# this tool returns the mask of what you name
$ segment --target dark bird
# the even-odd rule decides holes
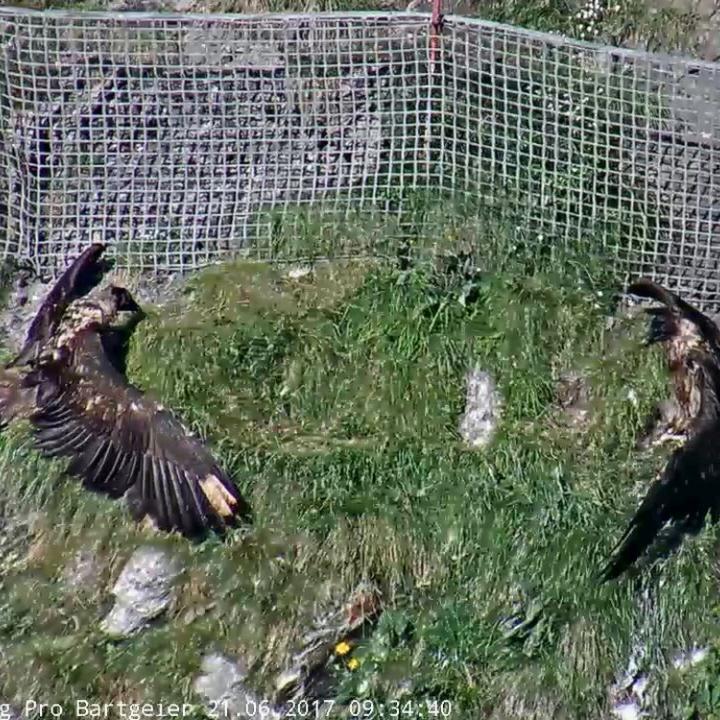
[[[673,388],[673,398],[659,405],[649,419],[639,444],[643,448],[660,444],[668,440],[685,440],[694,433],[700,420],[699,412],[702,402],[702,391],[701,384],[705,376],[698,368],[698,362],[688,362],[689,353],[697,351],[705,354],[707,361],[720,365],[720,330],[715,322],[674,293],[647,279],[641,279],[629,286],[627,292],[662,303],[662,307],[654,307],[644,310],[650,317],[646,344],[662,343]]]
[[[631,520],[627,529],[611,553],[611,557],[600,573],[600,580],[605,581],[616,578],[629,568],[649,548],[658,540],[672,548],[680,543],[685,534],[696,534],[703,528],[708,512],[714,524],[720,517],[720,420],[717,415],[720,402],[720,370],[714,358],[697,349],[689,352],[684,359],[699,380],[701,390],[698,410],[694,423],[694,432],[685,444],[673,451],[659,478],[654,481]],[[659,536],[667,526],[666,537]]]
[[[124,497],[135,520],[148,519],[162,531],[178,531],[189,537],[200,536],[210,529],[219,532],[241,520],[250,521],[250,507],[203,443],[193,436],[175,416],[128,381],[124,372],[128,338],[145,315],[127,289],[111,285],[85,298],[88,276],[94,284],[97,258],[76,276],[64,274],[49,296],[53,310],[47,313],[50,322],[38,321],[41,330],[27,340],[38,341],[23,369],[12,364],[0,379],[0,413],[6,421],[18,417],[29,418],[37,447],[48,457],[69,457],[68,474],[81,478],[86,488],[116,498]],[[53,298],[83,297],[67,303],[59,318],[55,315],[58,304]],[[37,316],[44,312],[45,302]]]
[[[696,534],[703,527],[708,513],[716,522],[720,505],[720,366],[720,330],[713,321],[677,295],[647,279],[641,279],[628,287],[630,293],[662,302],[662,307],[649,308],[645,312],[651,317],[646,344],[662,343],[665,353],[674,391],[672,402],[660,407],[654,417],[655,426],[645,439],[645,445],[654,444],[670,439],[684,441],[682,445],[674,450],[660,475],[651,486],[600,574],[603,581],[616,578],[629,568],[650,548],[661,554],[679,544],[685,534]]]

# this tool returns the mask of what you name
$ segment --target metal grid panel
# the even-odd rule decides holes
[[[255,258],[272,258],[271,234],[273,217],[267,210],[325,201],[325,213],[381,204],[401,186],[423,187],[429,171],[419,152],[428,78],[424,58],[428,24],[424,16],[271,16],[259,17],[111,15],[98,13],[14,12],[1,11],[4,174],[10,197],[4,253],[21,253],[36,260],[40,266],[55,269],[97,235],[106,238],[131,266],[161,270],[192,269],[229,254],[246,253]]]
[[[432,72],[429,68],[430,15],[404,13],[237,16],[185,16],[132,13],[35,12],[0,8],[0,197],[0,253],[32,258],[40,268],[56,271],[88,241],[103,236],[131,267],[158,271],[191,269],[237,253],[264,260],[277,257],[276,223],[313,221],[318,246],[304,251],[341,254],[374,253],[404,234],[401,223],[392,238],[322,231],[360,211],[378,217],[398,216],[408,192],[443,192],[461,201],[478,198],[514,206],[524,224],[553,241],[603,243],[626,275],[649,274],[708,308],[719,309],[720,189],[714,179],[720,169],[720,65],[608,48],[463,17],[446,16]],[[297,212],[310,207],[304,221]]]

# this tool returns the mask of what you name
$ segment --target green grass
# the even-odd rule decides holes
[[[0,693],[9,698],[71,703],[74,699],[197,702],[190,687],[204,651],[222,650],[248,657],[257,686],[265,690],[318,603],[347,593],[363,578],[379,584],[387,607],[378,630],[361,650],[358,671],[339,670],[342,696],[389,702],[407,677],[413,682],[405,701],[450,700],[454,717],[607,717],[607,688],[629,655],[633,632],[645,622],[636,587],[626,582],[599,588],[593,576],[633,509],[637,484],[648,484],[664,457],[639,455],[632,446],[646,413],[667,388],[660,357],[640,346],[641,324],[630,322],[605,330],[617,288],[601,259],[573,249],[548,255],[521,248],[511,227],[484,222],[485,243],[478,257],[486,271],[474,282],[475,303],[460,303],[469,290],[463,278],[439,272],[440,262],[420,261],[404,272],[387,262],[324,263],[305,279],[289,280],[281,268],[239,263],[212,268],[192,278],[183,296],[161,311],[151,309],[132,346],[130,377],[177,410],[190,425],[206,434],[254,505],[257,521],[252,534],[192,547],[180,539],[151,537],[132,525],[121,505],[87,494],[30,450],[25,428],[16,428],[1,439],[2,504],[9,517],[35,511],[34,521],[7,556],[0,597]],[[647,642],[659,666],[690,641],[701,643],[718,632],[711,532],[688,544],[661,569],[644,577],[656,604]],[[148,541],[169,545],[185,566],[177,601],[164,621],[128,642],[104,640],[97,626],[108,606],[110,585],[135,546]],[[464,401],[464,372],[475,363],[494,373],[504,397],[503,421],[492,445],[483,451],[465,449],[455,431]],[[564,368],[586,372],[592,388],[590,423],[578,431],[562,426],[553,402],[555,379]],[[63,567],[81,545],[93,547],[105,563],[99,586],[69,593],[59,578]],[[670,682],[660,674],[662,707],[684,708],[689,691],[685,680]],[[509,633],[509,616],[528,620],[527,629]]]
[[[667,392],[660,357],[640,347],[638,322],[604,330],[617,285],[601,258],[589,258],[586,247],[552,252],[491,215],[455,218],[445,205],[419,220],[421,206],[402,215],[397,227],[354,219],[343,227],[314,225],[313,208],[271,238],[273,254],[344,249],[388,250],[390,236],[413,236],[413,248],[471,246],[486,274],[473,288],[480,300],[465,307],[460,301],[468,290],[462,279],[437,274],[428,263],[402,273],[387,262],[317,264],[313,278],[290,282],[279,268],[239,263],[207,270],[192,280],[185,298],[151,316],[141,327],[132,350],[131,379],[154,392],[209,438],[253,503],[257,520],[252,536],[191,547],[179,539],[151,538],[130,523],[122,506],[84,492],[31,450],[25,427],[0,437],[0,508],[9,523],[34,513],[0,549],[0,698],[71,704],[73,700],[194,702],[190,685],[204,651],[223,650],[248,657],[257,686],[264,690],[317,603],[344,595],[365,577],[380,585],[387,606],[378,630],[359,653],[363,663],[355,673],[339,669],[342,698],[402,699],[412,714],[428,699],[451,701],[453,718],[607,718],[607,688],[630,654],[633,634],[643,628],[651,659],[662,672],[674,651],[718,637],[716,563],[712,532],[705,532],[643,581],[655,601],[653,617],[645,617],[637,586],[625,582],[598,589],[593,576],[635,506],[635,489],[650,482],[665,457],[640,455],[632,445],[651,404]],[[180,594],[166,619],[130,642],[110,643],[98,632],[113,581],[135,547],[148,541],[167,545],[185,561]],[[464,372],[475,363],[494,373],[505,399],[502,424],[493,445],[483,452],[465,449],[455,432],[464,401]],[[695,34],[690,15],[651,16],[645,3],[631,1],[602,21],[600,40],[647,40],[660,49],[687,48]],[[660,672],[653,676],[655,703],[668,717],[682,717],[695,705],[718,713],[716,653],[704,669],[691,677]],[[577,35],[574,3],[487,2],[476,10],[491,19]],[[592,389],[590,425],[578,431],[559,426],[553,402],[555,380],[564,368],[586,372]],[[210,9],[235,12],[371,9],[385,4],[363,0],[311,2],[212,0]],[[69,593],[59,578],[77,548],[90,546],[104,565],[99,586]],[[95,9],[105,3],[37,0],[18,4]],[[525,631],[508,632],[508,616],[528,620]],[[407,677],[413,681],[405,696],[398,688]]]

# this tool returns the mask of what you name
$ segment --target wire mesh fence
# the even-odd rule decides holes
[[[720,165],[720,66],[572,42],[565,38],[454,16],[445,17],[435,57],[430,50],[431,20],[428,14],[392,13],[244,16],[190,16],[18,10],[4,7],[0,11],[0,253],[29,258],[42,270],[52,274],[89,241],[104,238],[128,267],[159,272],[192,269],[236,254],[259,259],[294,259],[306,256],[393,253],[398,243],[440,228],[451,211],[471,216],[478,203],[504,209],[540,244],[584,243],[607,250],[619,274],[647,274],[684,292],[708,309],[719,305],[720,190],[714,180]]]
[[[714,179],[720,170],[720,65],[572,42],[564,39],[459,19],[449,21],[444,79],[454,103],[447,136],[449,170],[445,173],[470,193],[475,185],[485,197],[497,197],[500,187],[524,207],[525,219],[549,236],[545,243],[583,239],[591,247],[600,244],[608,250],[618,270],[627,275],[647,274],[693,297],[706,307],[719,305],[720,189]]]

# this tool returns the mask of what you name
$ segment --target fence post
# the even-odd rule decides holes
[[[429,62],[431,74],[434,74],[436,69],[435,65],[438,53],[439,41],[439,37],[442,31],[443,18],[442,9],[442,0],[433,0],[430,31],[430,53]]]
[[[439,42],[443,24],[442,5],[442,0],[433,0],[429,32],[428,63],[428,79],[426,107],[425,142],[426,168],[426,180],[429,186],[432,169],[431,154],[433,130],[433,108],[435,81],[438,69],[439,51]]]

